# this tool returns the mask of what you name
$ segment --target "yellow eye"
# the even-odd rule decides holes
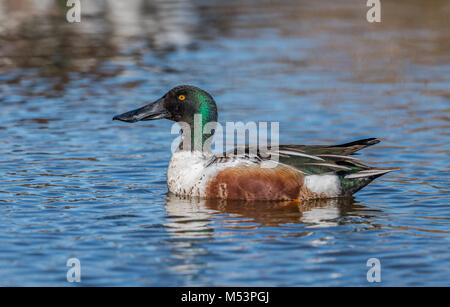
[[[185,100],[186,96],[185,98],[185,95],[180,95],[179,94],[178,99],[181,101]]]

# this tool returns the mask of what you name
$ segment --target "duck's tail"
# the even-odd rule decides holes
[[[355,172],[344,174],[339,174],[339,178],[345,195],[351,195],[355,193],[367,185],[375,179],[387,173],[396,170],[400,170],[397,168],[369,168],[371,169],[366,169]]]
[[[280,157],[280,161],[295,168],[308,175],[318,175],[322,174],[335,173],[338,177],[340,181],[342,190],[342,195],[349,196],[355,193],[367,185],[376,178],[391,171],[397,170],[397,168],[376,168],[364,164],[358,159],[352,156],[360,150],[380,142],[378,138],[368,138],[342,144],[325,146],[317,145],[310,146],[300,145],[280,145],[280,152],[284,155]]]

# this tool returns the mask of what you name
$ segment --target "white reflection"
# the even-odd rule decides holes
[[[201,200],[197,201],[193,200],[184,200],[170,194],[167,199],[166,209],[169,216],[167,219],[170,222],[164,224],[171,233],[174,238],[183,238],[187,239],[200,238],[208,238],[212,236],[212,230],[208,228],[210,221],[211,215],[213,211],[209,210],[205,207],[205,201]]]
[[[333,199],[327,201],[325,207],[320,207],[312,208],[311,210],[303,212],[302,221],[305,223],[312,224],[306,227],[330,227],[339,225],[336,221],[340,216],[341,214],[339,209],[337,200]]]
[[[225,200],[193,200],[181,199],[171,194],[167,199],[166,209],[169,216],[168,221],[165,225],[175,238],[211,238],[213,235],[213,229],[212,224],[216,214],[226,214],[220,216],[220,227],[233,228],[246,227],[251,223],[256,228],[267,226],[277,226],[289,224],[307,224],[307,227],[330,227],[338,225],[337,220],[342,214],[341,210],[344,205],[350,205],[353,203],[352,199],[327,199],[313,200],[306,202],[253,202]],[[232,218],[232,222],[228,221],[227,214]]]

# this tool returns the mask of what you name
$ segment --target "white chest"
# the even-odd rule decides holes
[[[169,191],[177,195],[193,197],[203,197],[207,183],[212,174],[215,173],[214,169],[207,168],[205,171],[205,164],[209,161],[200,152],[190,152],[180,151],[174,153],[169,164],[167,175],[167,179]]]

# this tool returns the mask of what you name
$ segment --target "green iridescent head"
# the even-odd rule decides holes
[[[178,122],[185,122],[191,125],[194,123],[194,115],[197,114],[201,115],[202,122],[201,124],[202,128],[208,122],[217,122],[217,108],[214,100],[210,94],[203,90],[197,87],[185,85],[181,86],[178,86],[172,89],[164,96],[166,101],[165,106],[166,110],[169,112],[170,116],[165,118]]]
[[[177,122],[185,123],[190,126],[192,133],[192,137],[195,137],[193,132],[196,127],[201,127],[202,131],[206,124],[212,122],[217,122],[217,108],[214,100],[210,94],[203,90],[197,87],[188,85],[182,85],[173,88],[162,97],[154,102],[137,109],[116,116],[112,119],[128,122],[146,121],[160,119],[168,119]],[[214,131],[202,133],[202,143],[214,133]]]

